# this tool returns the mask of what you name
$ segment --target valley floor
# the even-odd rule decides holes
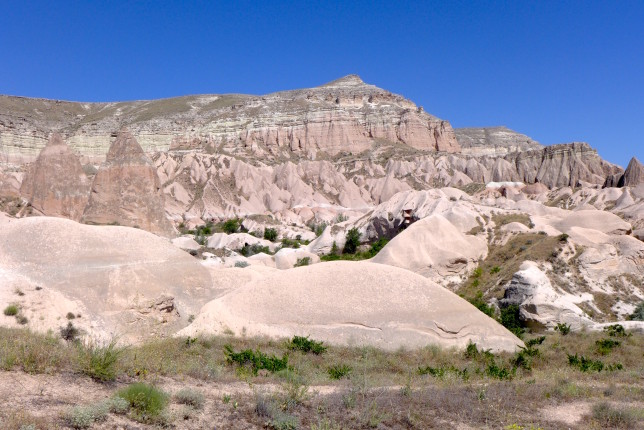
[[[302,351],[302,344],[290,340],[248,339],[231,337],[166,339],[120,349],[67,343],[20,329],[0,329],[0,428],[8,430],[82,428],[107,429],[143,429],[165,427],[181,429],[417,429],[440,428],[475,429],[570,429],[643,428],[644,412],[644,335],[612,333],[547,333],[542,341],[540,336],[526,335],[523,353],[494,355],[471,346],[467,351],[448,350],[430,346],[419,350],[389,352],[367,347],[329,347],[318,354]],[[136,381],[147,383],[167,393],[168,405],[160,414],[137,414],[135,402],[123,410],[100,408]],[[288,365],[280,371],[274,365],[280,361]]]

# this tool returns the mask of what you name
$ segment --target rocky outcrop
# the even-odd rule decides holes
[[[540,270],[537,264],[527,260],[521,266],[519,271],[515,273],[512,279],[506,288],[504,297],[500,302],[502,306],[517,305],[520,309],[520,316],[526,325],[534,329],[553,328],[560,323],[568,324],[575,330],[590,326],[594,324],[575,303],[584,300],[578,296],[555,291],[550,281],[544,272]]]
[[[88,200],[90,183],[82,168],[78,158],[65,143],[61,135],[57,133],[53,133],[46,147],[41,151],[36,160],[27,172],[21,185],[20,193],[31,205],[36,212],[43,215],[69,218],[78,221],[82,215]]]
[[[519,133],[502,126],[500,127],[462,128],[454,129],[455,136],[461,148],[461,153],[476,156],[504,156],[511,153],[537,150],[541,150],[543,146],[526,135]]]
[[[122,130],[110,148],[106,160],[101,166],[93,181],[89,202],[82,217],[82,222],[90,224],[115,224],[139,228],[162,235],[170,235],[173,230],[165,216],[164,197],[160,187],[159,179],[150,159],[144,154],[142,149],[134,137],[127,130]]]
[[[636,186],[644,182],[644,165],[641,164],[637,158],[633,157],[630,161],[626,169],[623,174],[614,174],[607,177],[604,186],[607,187],[613,187]]]

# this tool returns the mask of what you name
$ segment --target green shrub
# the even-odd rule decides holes
[[[520,309],[518,305],[510,305],[506,307],[501,309],[501,313],[499,322],[514,334],[518,337],[522,337],[524,331],[520,317]]]
[[[296,249],[300,248],[301,245],[300,240],[295,240],[288,238],[283,238],[281,241],[281,247],[284,248],[292,248]]]
[[[116,396],[106,400],[105,403],[110,412],[117,414],[125,414],[129,411],[130,407],[129,402],[125,399],[121,397]]]
[[[249,263],[245,261],[236,261],[234,267],[237,268],[244,268],[249,266]]]
[[[306,353],[310,352],[317,355],[324,353],[328,347],[323,346],[323,342],[319,342],[309,339],[309,337],[295,336],[289,341],[287,347],[291,350],[298,350]]]
[[[69,342],[71,342],[76,341],[80,332],[79,331],[72,323],[73,322],[69,321],[66,327],[60,327],[60,332],[61,338]]]
[[[625,331],[625,330],[623,326],[619,324],[614,324],[603,328],[605,329],[604,330],[609,336],[614,337],[626,337],[630,335]]]
[[[640,321],[644,321],[644,301],[637,305],[634,311],[630,316],[630,319],[633,320]]]
[[[307,266],[310,264],[311,260],[311,258],[309,257],[302,257],[304,258],[299,258],[294,265],[294,267],[298,267]]]
[[[115,346],[115,342],[112,342],[105,346],[99,346],[91,345],[85,346],[80,348],[81,362],[81,371],[95,380],[101,382],[107,382],[116,380],[116,366],[119,356],[123,351]]]
[[[602,355],[606,355],[610,353],[612,349],[620,345],[620,342],[612,339],[600,339],[602,340],[598,340],[594,343],[596,343],[598,353]]]
[[[188,388],[184,388],[178,392],[174,395],[175,400],[179,403],[191,406],[196,409],[202,409],[205,402],[205,398],[203,394],[199,391]]]
[[[485,370],[485,374],[491,377],[501,380],[507,380],[512,379],[515,374],[516,368],[512,367],[511,368],[498,366],[493,359],[488,365]]]
[[[251,245],[245,244],[244,247],[239,250],[240,254],[246,257],[249,257],[253,255],[260,254],[258,253],[272,254],[268,246],[263,246],[260,244],[255,244]]]
[[[253,375],[257,375],[259,370],[264,369],[270,372],[275,372],[286,369],[288,366],[288,355],[284,355],[281,359],[273,355],[270,356],[258,350],[256,351],[249,349],[244,350],[239,352],[235,352],[230,345],[224,345],[224,353],[229,364],[236,364],[242,367],[249,367],[253,374]]]
[[[498,266],[495,266],[490,269],[490,274],[496,274],[500,272],[501,270],[502,269]]]
[[[354,227],[349,230],[346,235],[345,246],[344,244],[343,253],[352,254],[356,252],[358,247],[360,244],[360,240],[361,234],[358,229]]]
[[[117,396],[126,400],[129,404],[134,419],[141,422],[156,422],[164,411],[168,403],[168,395],[156,387],[142,383],[134,383],[118,391]]]
[[[472,273],[472,277],[476,278],[480,278],[483,272],[482,268],[481,267],[477,267]]]
[[[558,240],[561,242],[567,242],[569,237],[569,235],[565,233],[562,234],[558,236]]]
[[[589,359],[583,356],[573,355],[568,354],[568,359],[569,365],[578,369],[583,372],[594,371],[600,372],[604,369],[604,364],[602,361]]]
[[[569,324],[563,323],[558,323],[555,328],[555,331],[558,331],[564,336],[570,333],[571,329],[571,327]]]
[[[278,236],[277,230],[274,228],[265,228],[263,235],[263,238],[272,242],[274,242],[277,238],[277,234]]]
[[[473,299],[469,300],[472,305],[473,305],[482,312],[492,318],[494,319],[495,309],[487,304],[483,299],[483,293],[479,290]]]
[[[224,222],[223,226],[222,227],[223,231],[228,234],[232,234],[238,231],[240,227],[240,223],[239,219],[234,218],[236,219],[230,219]]]
[[[367,252],[368,259],[369,258],[371,258],[377,255],[380,251],[389,241],[390,240],[384,237],[381,237],[375,242],[371,244],[370,248]]]
[[[213,223],[209,221],[204,225],[199,226],[195,228],[194,232],[195,236],[207,236],[212,235],[213,231]]]
[[[9,316],[16,316],[19,312],[19,307],[16,305],[8,305],[4,310],[4,315]]]
[[[345,364],[336,364],[328,367],[327,371],[331,379],[338,380],[343,378],[347,376],[352,371],[351,367]]]

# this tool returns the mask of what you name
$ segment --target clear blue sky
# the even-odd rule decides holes
[[[433,1],[250,2],[246,1],[108,2],[28,1],[0,0],[0,94],[84,101],[107,101],[157,98],[200,93],[263,93],[318,85],[354,72],[368,82],[408,97],[434,115],[449,120],[454,127],[504,125],[524,133],[545,144],[587,140],[605,159],[625,166],[632,155],[644,159],[644,1]]]

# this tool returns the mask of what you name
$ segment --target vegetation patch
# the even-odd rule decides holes
[[[324,353],[328,348],[322,344],[324,343],[313,340],[309,339],[309,336],[305,337],[299,336],[294,336],[287,344],[288,349],[300,351],[306,353],[312,353],[318,355]]]
[[[131,416],[137,421],[147,423],[157,423],[163,421],[162,414],[165,410],[169,401],[169,396],[164,392],[154,386],[143,383],[134,383],[118,391],[117,396],[127,401],[130,407]]]
[[[241,367],[249,368],[253,375],[257,375],[259,370],[263,369],[273,373],[282,370],[287,369],[288,365],[288,355],[284,354],[282,358],[279,358],[274,355],[268,355],[258,350],[247,349],[236,353],[230,345],[226,345],[224,348],[224,353],[229,364],[236,364]]]

